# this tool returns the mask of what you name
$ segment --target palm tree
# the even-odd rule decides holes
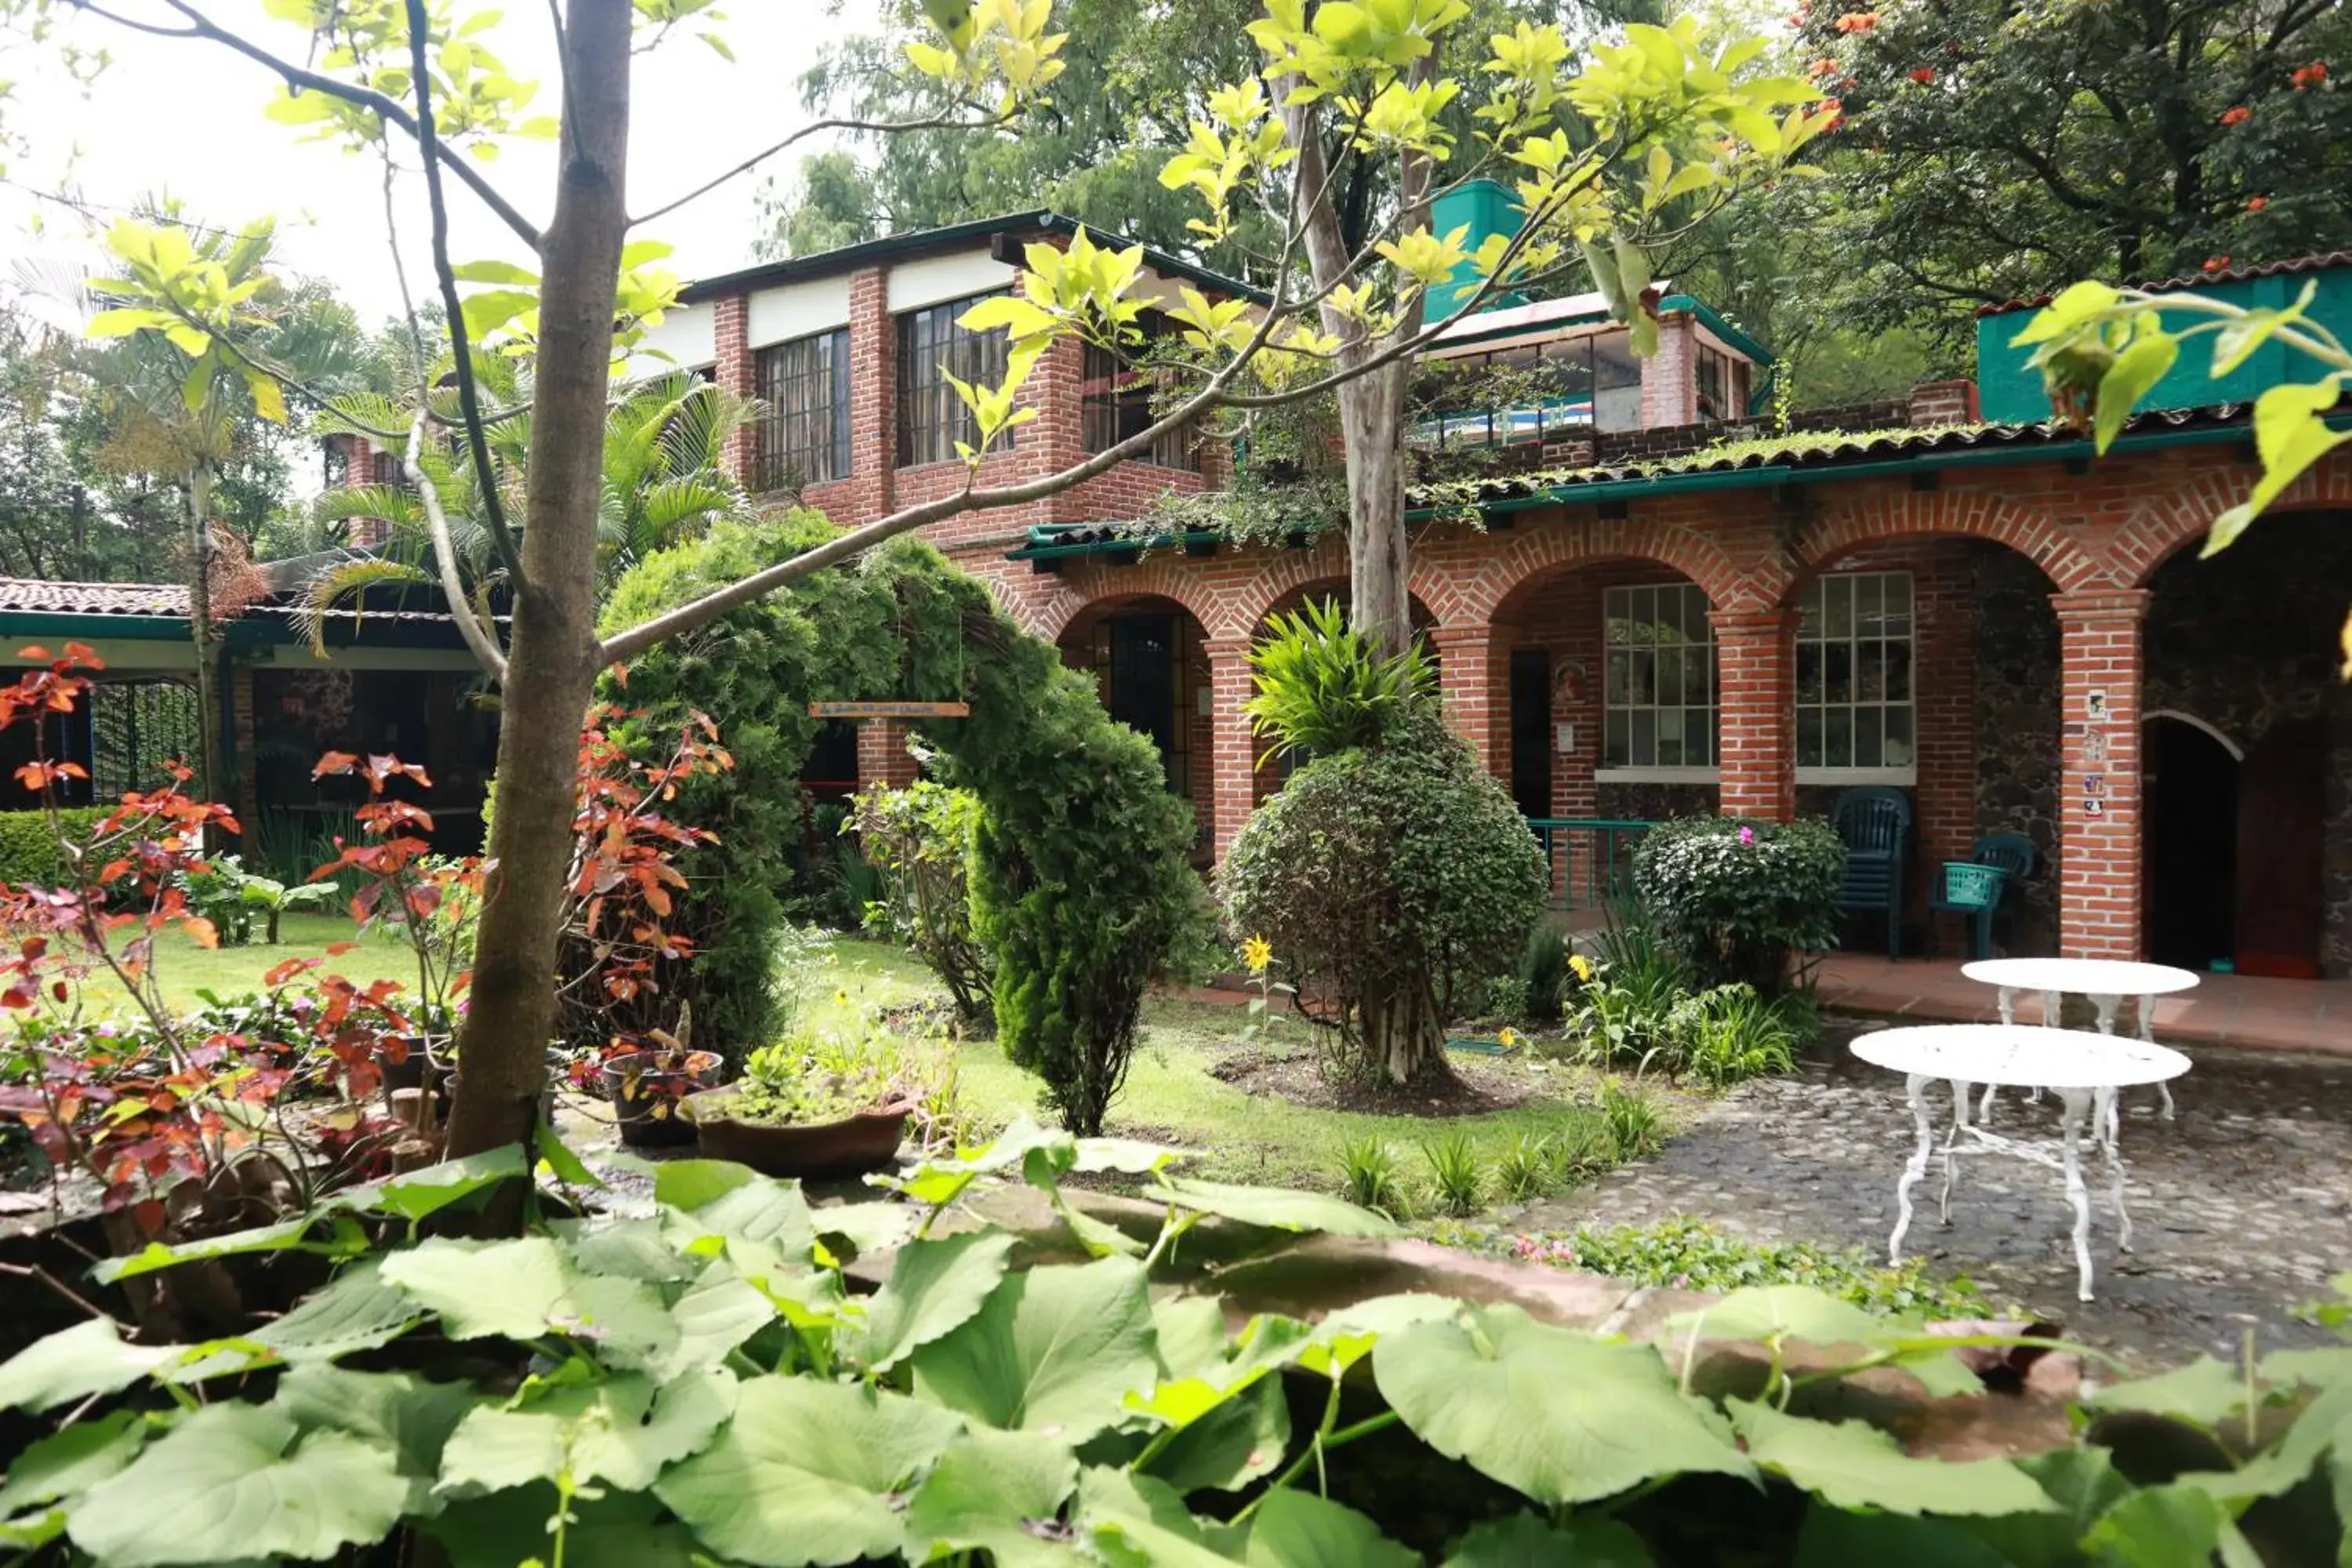
[[[760,405],[682,370],[632,383],[618,394],[606,413],[597,546],[599,597],[637,561],[748,508],[746,496],[722,458],[727,440],[754,417]],[[340,604],[382,584],[435,585],[430,524],[415,489],[406,483],[352,486],[327,491],[316,504],[317,515],[329,524],[372,521],[389,527],[382,544],[352,549],[320,568],[305,589],[299,615],[315,647],[322,647],[326,616]],[[484,624],[506,575],[495,552],[474,464],[461,447],[431,446],[416,460],[437,494],[448,522],[461,578]],[[487,433],[507,515],[521,515],[521,482],[529,466],[530,430],[527,414],[491,422]],[[379,395],[335,398],[320,422],[322,430],[362,435],[383,445],[382,431],[409,428],[411,411]],[[484,397],[499,407],[524,409],[530,404],[529,370],[519,362],[484,355],[477,373]],[[433,413],[457,415],[439,406],[446,393],[436,392]]]

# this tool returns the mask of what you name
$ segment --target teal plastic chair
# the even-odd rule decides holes
[[[1972,847],[1969,865],[1995,868],[2000,877],[1990,898],[1974,897],[1971,889],[1956,889],[1952,868],[1948,866],[1939,873],[1936,896],[1930,901],[1930,911],[1959,913],[1967,921],[1969,931],[1969,957],[1974,961],[1990,958],[1992,924],[1998,913],[2010,911],[2013,936],[2015,911],[2022,897],[2021,888],[2034,869],[2038,857],[2031,840],[2021,833],[2002,832],[1980,836]]]
[[[1904,874],[1912,817],[1909,799],[1902,790],[1885,786],[1863,786],[1843,792],[1832,809],[1832,826],[1847,847],[1847,864],[1837,902],[1842,913],[1881,915],[1885,922],[1887,957],[1899,958]]]

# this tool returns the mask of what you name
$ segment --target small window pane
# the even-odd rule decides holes
[[[1853,723],[1854,763],[1856,766],[1872,767],[1882,765],[1883,760],[1881,742],[1884,709],[1875,707],[1865,707],[1855,710]]]
[[[1007,372],[1008,333],[999,330],[973,333],[959,325],[959,318],[984,297],[978,296],[902,314],[898,318],[898,463],[901,467],[957,459],[956,442],[978,443],[978,423],[946,377],[950,374],[971,385],[1001,385]]]
[[[1800,768],[1908,768],[1914,764],[1913,618],[1914,585],[1907,573],[1861,573],[1818,580],[1802,595],[1795,652],[1797,762]]]
[[[1797,727],[1797,765],[1801,767],[1817,767],[1822,765],[1823,745],[1823,711],[1816,706],[1799,710]]]
[[[1694,584],[1674,584],[1610,588],[1604,595],[1604,700],[1607,711],[1603,766],[1638,768],[1705,767],[1713,763],[1717,717],[1714,641],[1706,595]]]
[[[1829,708],[1825,713],[1824,765],[1834,767],[1853,765],[1852,734],[1853,721],[1853,709],[1841,706]]]

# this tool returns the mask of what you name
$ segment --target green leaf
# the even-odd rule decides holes
[[[1179,1493],[1155,1478],[1094,1467],[1082,1473],[1076,1521],[1081,1533],[1113,1568],[1224,1568],[1240,1560],[1244,1544],[1236,1530],[1192,1516]]]
[[[551,1479],[567,1466],[580,1485],[606,1481],[627,1491],[649,1489],[664,1468],[704,1449],[734,1410],[738,1387],[731,1373],[698,1373],[657,1387],[649,1378],[629,1374],[592,1384],[558,1386],[518,1408],[477,1408],[455,1429],[442,1456],[436,1491],[457,1496],[479,1496]]]
[[[2334,374],[2315,384],[2273,386],[2257,399],[2253,417],[2256,445],[2264,470],[2245,501],[2227,510],[2215,519],[2201,553],[2207,558],[2228,547],[2268,506],[2321,457],[2352,437],[2352,432],[2331,431],[2321,416],[2336,403],[2344,379]]]
[[[608,1184],[583,1163],[563,1140],[551,1122],[542,1118],[534,1143],[541,1163],[561,1184],[574,1188],[604,1188]]]
[[[1612,1520],[1570,1518],[1563,1527],[1554,1527],[1531,1514],[1520,1513],[1505,1520],[1489,1521],[1468,1532],[1446,1560],[1446,1568],[1652,1568],[1652,1559],[1638,1535],[1628,1526]]]
[[[1907,1515],[1996,1515],[2049,1510],[2053,1505],[2039,1486],[2005,1458],[1957,1462],[1913,1458],[1889,1435],[1859,1422],[1831,1423],[1784,1415],[1763,1404],[1732,1399],[1726,1405],[1751,1461],[1787,1479],[1832,1506],[1853,1510],[1868,1509]]]
[[[559,1509],[559,1498],[552,1484],[540,1483],[525,1489],[452,1502],[424,1526],[447,1553],[449,1568],[512,1568],[528,1562],[546,1562],[551,1547],[548,1525]],[[692,1536],[676,1521],[656,1523],[663,1510],[650,1493],[608,1491],[600,1499],[576,1499],[572,1506],[577,1520],[567,1537],[565,1568],[691,1568],[709,1560],[695,1551]]]
[[[1701,1310],[1681,1314],[1669,1321],[1678,1343],[1684,1331],[1696,1323],[1703,1339],[1754,1341],[1769,1343],[1790,1338],[1818,1346],[1866,1345],[1880,1338],[1888,1325],[1864,1309],[1812,1288],[1795,1284],[1741,1288]]]
[[[690,1212],[759,1180],[759,1174],[749,1167],[734,1163],[704,1159],[665,1161],[655,1168],[655,1202]]]
[[[907,1516],[908,1555],[919,1562],[962,1552],[984,1551],[1000,1568],[1024,1568],[1027,1563],[1070,1563],[1076,1556],[1066,1544],[1044,1538],[1030,1526],[1055,1521],[1077,1483],[1077,1465],[1067,1443],[1034,1434],[976,1429],[955,1438],[910,1500]]]
[[[397,1456],[391,1448],[337,1431],[303,1432],[292,1415],[275,1406],[227,1403],[198,1409],[121,1471],[91,1489],[71,1514],[68,1531],[76,1546],[112,1568],[145,1568],[158,1564],[215,1564],[257,1559],[327,1557],[346,1545],[377,1541],[390,1531],[408,1500],[409,1484],[395,1469]]]
[[[2113,308],[2120,298],[2114,287],[2095,281],[2081,281],[2068,287],[2035,315],[2011,339],[2011,346],[2019,347],[2042,342],[2066,333],[2084,322]]]
[[[1150,1386],[1158,1373],[1151,1315],[1143,1270],[1132,1260],[1113,1258],[1084,1265],[1039,1268],[1005,1277],[969,1321],[914,1352],[915,1384],[921,1395],[1002,1429],[1051,1430],[1076,1444],[1119,1419],[1121,1397],[1131,1388]]]
[[[955,1415],[898,1394],[802,1378],[764,1378],[743,1385],[734,1418],[711,1447],[667,1472],[655,1486],[656,1494],[718,1555],[766,1568],[794,1568],[888,1556],[900,1549],[905,1532],[891,1500],[941,1455],[961,1426]]]
[[[396,1456],[400,1475],[427,1484],[440,1468],[445,1445],[478,1398],[471,1384],[431,1382],[416,1374],[364,1373],[320,1364],[296,1367],[280,1381],[274,1405],[307,1431],[332,1430],[385,1447]]]
[[[2179,1418],[2210,1429],[2243,1406],[2247,1392],[2242,1371],[2207,1354],[2189,1365],[2150,1377],[2105,1386],[2088,1395],[2083,1402],[2095,1409],[2140,1411]]]
[[[1353,1510],[1290,1488],[1271,1493],[1260,1506],[1252,1525],[1245,1560],[1255,1568],[1419,1568],[1419,1554],[1382,1536],[1373,1521]]]
[[[1468,1310],[1465,1322],[1426,1322],[1381,1338],[1372,1355],[1379,1391],[1412,1430],[1439,1452],[1465,1461],[1543,1506],[1574,1505],[1611,1497],[1654,1478],[1691,1472],[1752,1477],[1753,1469],[1706,1410],[1682,1395],[1654,1351],[1536,1322],[1515,1307]]]
[[[2125,1496],[2094,1525],[2082,1542],[2084,1547],[2119,1568],[2171,1568],[2209,1563],[2221,1545],[2223,1530],[2231,1521],[2221,1502],[2196,1488],[2163,1486],[2137,1489]]]
[[[1397,1226],[1385,1217],[1333,1197],[1277,1188],[1240,1185],[1171,1175],[1143,1194],[1146,1198],[1255,1226],[1292,1231],[1317,1231],[1339,1235],[1385,1237],[1400,1234]]]
[[[452,268],[453,275],[460,281],[535,287],[540,281],[539,275],[510,262],[494,259],[485,259],[457,264]]]
[[[1001,1231],[976,1231],[946,1238],[912,1241],[896,1254],[890,1278],[869,1303],[865,1332],[855,1352],[871,1373],[887,1370],[919,1347],[949,1332],[974,1315],[1004,1277],[1015,1237]]]
[[[1956,1521],[1888,1514],[1854,1514],[1817,1501],[1807,1510],[1791,1568],[1858,1568],[1863,1565],[1910,1568],[2017,1568],[1975,1533],[1984,1521]],[[2052,1561],[2070,1568],[2080,1568],[2084,1560],[2069,1541],[2067,1555]]]
[[[1969,1520],[1965,1528],[1997,1550],[2002,1561],[2015,1568],[2074,1568],[2082,1561],[2078,1542],[2098,1518],[2131,1489],[2131,1483],[2116,1470],[2109,1449],[2086,1445],[2028,1457],[2016,1461],[2019,1469],[2032,1479],[2057,1507],[2057,1511]]]
[[[381,1258],[372,1257],[356,1261],[324,1287],[301,1300],[290,1311],[255,1329],[248,1337],[289,1363],[331,1360],[361,1350],[378,1348],[411,1329],[425,1316],[403,1290],[381,1278]]]
[[[1274,1470],[1285,1459],[1293,1431],[1287,1403],[1278,1376],[1264,1376],[1232,1396],[1223,1398],[1190,1422],[1153,1457],[1146,1469],[1183,1494],[1204,1489],[1234,1490]]]
[[[147,1439],[147,1418],[132,1411],[118,1410],[77,1424],[26,1447],[9,1462],[5,1485],[0,1485],[0,1517],[10,1516],[34,1505],[75,1497],[125,1468],[138,1454]]]
[[[2096,452],[2105,454],[2137,405],[2173,366],[2178,357],[2178,342],[2161,331],[2138,337],[2116,357],[2102,377],[2097,392],[2094,435]]]
[[[232,1256],[289,1249],[302,1242],[319,1217],[314,1215],[304,1215],[278,1223],[174,1245],[152,1242],[133,1255],[104,1258],[90,1269],[90,1278],[104,1285],[148,1274],[184,1262]]]
[[[741,1171],[746,1179],[712,1191],[715,1178],[707,1171],[698,1179],[682,1178],[671,1185],[699,1195],[699,1202],[676,1202],[659,1197],[662,1187],[657,1180],[657,1200],[670,1205],[672,1211],[666,1231],[676,1244],[688,1247],[696,1238],[711,1237],[772,1246],[783,1256],[800,1263],[808,1259],[814,1235],[810,1211],[797,1184],[767,1177],[718,1162],[677,1162],[724,1171]]]
[[[777,1309],[768,1297],[744,1280],[731,1264],[722,1258],[710,1264],[700,1277],[683,1292],[668,1310],[677,1333],[674,1351],[656,1358],[650,1370],[665,1379],[690,1370],[705,1370],[721,1365],[730,1352],[777,1317]]]
[[[556,1243],[542,1236],[489,1242],[431,1237],[411,1250],[388,1255],[381,1266],[382,1277],[405,1292],[415,1304],[437,1315],[447,1336],[459,1340],[492,1336],[528,1341],[541,1336],[567,1301],[571,1282]]]
[[[37,1341],[0,1366],[0,1408],[24,1408],[38,1411],[93,1395],[119,1392],[182,1355],[183,1347],[149,1347],[124,1343],[111,1320],[90,1319]]]
[[[335,1201],[338,1206],[359,1212],[382,1213],[410,1220],[423,1220],[458,1202],[507,1180],[530,1176],[521,1144],[510,1144],[349,1190]]]

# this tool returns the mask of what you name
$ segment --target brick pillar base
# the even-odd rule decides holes
[[[1207,659],[1212,700],[1212,743],[1209,762],[1210,795],[1213,856],[1220,865],[1255,807],[1257,746],[1244,709],[1253,692],[1248,658],[1252,641],[1244,637],[1210,639],[1202,645]]]
[[[2093,589],[2053,595],[2062,643],[2062,790],[2059,847],[2060,949],[2066,957],[2134,959],[2141,955],[2143,879],[2141,832],[2141,721],[2145,617],[2150,595],[2144,590]]]
[[[871,719],[860,721],[857,731],[858,784],[861,791],[878,785],[899,789],[916,781],[920,770],[907,746],[912,728],[903,721]]]
[[[1471,745],[1484,768],[1507,784],[1509,780],[1507,650],[1490,625],[1435,627],[1428,635],[1437,659],[1440,688],[1448,721]]]
[[[1786,822],[1795,816],[1793,658],[1793,636],[1798,617],[1788,610],[1739,608],[1711,611],[1717,648],[1719,813]]]

